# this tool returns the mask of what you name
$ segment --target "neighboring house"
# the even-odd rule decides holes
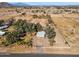
[[[4,35],[5,33],[6,32],[0,31],[0,36]]]
[[[38,32],[37,32],[36,36],[39,37],[45,37],[45,32],[44,31],[40,31]]]
[[[0,30],[8,28],[12,23],[13,21],[13,19],[11,19],[6,22],[1,25],[3,26],[0,26]],[[6,32],[0,31],[0,36],[4,35],[5,33]]]
[[[0,29],[5,29],[9,27],[13,22],[13,19],[11,19],[2,24],[2,26],[0,26]]]
[[[9,27],[6,25],[2,26],[1,25],[0,29],[5,29]]]
[[[0,29],[5,29],[9,26],[5,25],[3,26],[1,26]]]

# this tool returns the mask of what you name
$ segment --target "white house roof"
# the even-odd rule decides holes
[[[9,27],[6,25],[2,26],[1,25],[0,29],[3,29]]]
[[[5,33],[6,32],[0,31],[0,35],[4,35]]]
[[[41,32],[37,32],[36,36],[39,37],[44,37],[45,36],[45,32],[43,31],[39,31]]]

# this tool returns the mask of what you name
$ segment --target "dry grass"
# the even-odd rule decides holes
[[[68,18],[67,15],[66,16],[64,15],[64,18],[63,15],[61,14],[61,17],[53,17],[53,14],[52,17],[55,24],[56,24],[56,27],[58,28],[61,34],[63,35],[64,38],[69,42],[70,46],[72,46],[73,47],[74,46],[74,47],[78,47],[79,45],[78,45],[79,43],[78,43],[75,41],[76,40],[75,38],[78,37],[79,34],[79,22],[75,21],[75,19],[71,19],[75,17],[75,15],[73,16],[73,14],[68,14]],[[69,15],[70,15],[70,16]],[[73,17],[72,17],[73,16]]]

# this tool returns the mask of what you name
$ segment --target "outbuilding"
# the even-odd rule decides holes
[[[4,35],[5,33],[6,32],[0,31],[0,36]]]
[[[40,31],[38,32],[37,32],[36,36],[39,37],[45,37],[45,32],[44,31]]]

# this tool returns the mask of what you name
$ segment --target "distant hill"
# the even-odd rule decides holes
[[[0,7],[11,7],[12,5],[6,2],[0,2]]]
[[[55,3],[53,4],[45,4],[41,3],[43,4],[38,4],[37,2],[35,3],[29,2],[31,3],[26,2],[28,3],[24,2],[0,2],[0,7],[25,7],[30,6],[28,7],[33,6],[34,8],[34,6],[38,7],[45,6],[43,7],[47,6],[45,7],[49,6],[48,7],[54,6],[52,7],[62,8],[60,7],[65,8],[79,8],[79,5],[55,5]]]
[[[21,7],[29,6],[31,5],[24,3],[19,3],[21,2],[17,3],[8,3],[11,4],[12,6]]]
[[[21,7],[30,6],[30,5],[23,3],[12,3],[4,2],[0,2],[0,7]]]

